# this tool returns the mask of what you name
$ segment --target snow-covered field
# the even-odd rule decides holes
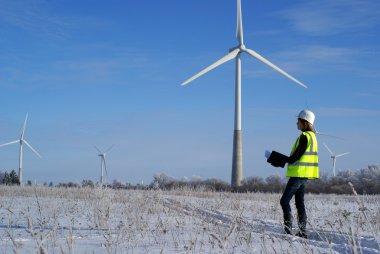
[[[66,189],[42,187],[2,187],[0,189],[0,253],[226,253],[380,253],[380,196],[364,196],[306,195],[309,240],[282,234],[282,212],[279,204],[280,194],[241,194],[183,190],[169,191],[140,191],[80,188],[76,189]]]

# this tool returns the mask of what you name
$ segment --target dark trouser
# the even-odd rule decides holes
[[[305,186],[308,178],[303,178],[291,177],[288,182],[285,190],[280,201],[282,208],[284,216],[284,224],[286,233],[291,234],[292,226],[292,219],[290,202],[294,194],[295,196],[295,202],[297,210],[298,215],[298,219],[299,229],[300,233],[305,233],[306,225],[306,220],[307,220],[305,207],[304,202],[304,198]]]

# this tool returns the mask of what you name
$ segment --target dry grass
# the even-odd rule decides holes
[[[306,202],[310,235],[313,241],[295,239],[282,234],[282,212],[279,203],[280,195],[259,193],[249,194],[207,192],[200,190],[195,191],[186,189],[171,191],[149,190],[141,191],[80,188],[74,189],[39,187],[12,187],[0,186],[0,202],[0,253],[30,253],[32,249],[37,253],[185,253],[359,253],[365,253],[365,247],[379,250],[380,214],[380,196],[368,196],[306,195]]]

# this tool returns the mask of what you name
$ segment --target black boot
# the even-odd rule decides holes
[[[306,225],[307,223],[306,218],[306,214],[304,213],[299,213],[298,216],[298,220],[299,230],[297,234],[296,235],[296,236],[301,237],[307,239],[306,230]]]
[[[292,235],[292,220],[290,219],[285,219],[284,222],[284,230],[285,234],[288,234]]]
[[[308,238],[306,232],[305,231],[301,231],[301,230],[297,232],[296,236],[307,239]]]

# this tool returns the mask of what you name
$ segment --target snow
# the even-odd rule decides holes
[[[247,193],[243,194],[184,190],[165,191],[155,190],[120,190],[80,188],[74,189],[39,187],[0,187],[0,253],[185,253],[362,253],[367,254],[380,253],[380,196],[361,196],[309,195],[305,196],[308,218],[308,239],[283,234],[281,207],[279,205],[280,194]],[[293,215],[296,219],[295,207],[293,206]],[[295,233],[297,228],[293,224]]]

